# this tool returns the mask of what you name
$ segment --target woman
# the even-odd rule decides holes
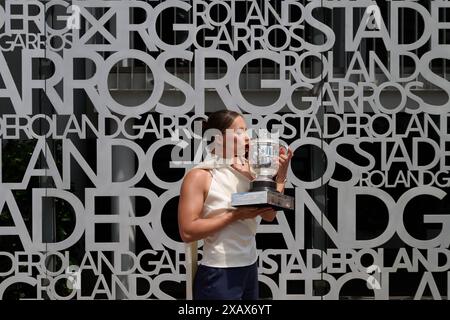
[[[192,169],[186,174],[181,187],[178,211],[178,217],[180,234],[184,242],[191,242],[203,239],[204,241],[202,261],[198,268],[193,285],[193,299],[228,299],[237,300],[241,299],[252,300],[258,299],[257,257],[255,236],[259,217],[267,221],[273,221],[277,212],[271,208],[245,207],[235,208],[231,206],[231,193],[248,191],[250,187],[250,181],[254,179],[245,155],[248,149],[249,139],[245,121],[239,113],[232,111],[223,110],[212,113],[209,117],[204,130],[215,129],[220,133],[215,136],[214,148],[211,152],[210,157]],[[282,154],[279,158],[279,168],[276,178],[278,192],[283,192],[286,179],[289,162],[292,157],[292,152],[289,148],[288,154]]]

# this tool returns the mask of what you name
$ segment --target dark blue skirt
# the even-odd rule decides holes
[[[256,300],[259,298],[257,262],[249,266],[239,267],[222,268],[199,265],[194,281],[193,288],[193,300]]]

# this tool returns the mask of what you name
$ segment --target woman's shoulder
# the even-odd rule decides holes
[[[187,181],[191,183],[198,184],[203,184],[208,182],[210,177],[211,177],[210,169],[202,168],[196,168],[194,167],[189,170],[186,174],[183,181]]]
[[[216,156],[210,154],[206,159],[192,167],[186,174],[184,180],[189,179],[187,180],[194,179],[192,180],[200,179],[200,180],[208,183],[214,172],[212,171],[219,170],[225,166]]]
[[[201,178],[208,177],[211,175],[210,172],[211,169],[203,168],[193,168],[187,171],[185,178],[189,176],[189,177],[194,178]]]
[[[191,168],[186,174],[183,180],[181,191],[184,192],[203,192],[204,195],[206,195],[211,181],[211,176],[209,172],[208,174],[208,169],[196,168]]]

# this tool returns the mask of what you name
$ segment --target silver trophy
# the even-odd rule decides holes
[[[276,190],[276,183],[272,178],[277,174],[279,166],[278,161],[280,147],[284,147],[286,155],[288,152],[288,147],[286,143],[278,139],[265,138],[252,139],[249,144],[249,161],[250,167],[256,177],[250,184],[250,189],[248,192],[232,193],[231,206],[270,206],[276,209],[283,209],[294,210],[295,201],[293,197],[281,193]]]

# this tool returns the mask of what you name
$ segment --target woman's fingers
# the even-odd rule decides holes
[[[257,213],[264,209],[263,208],[255,206],[244,206],[246,207],[241,207],[240,211],[242,211],[244,213]]]
[[[238,216],[241,220],[249,219],[257,217],[259,215],[270,212],[275,212],[275,210],[271,207],[265,207],[249,206],[245,206],[247,207],[243,207],[237,208],[240,212]]]
[[[266,211],[272,209],[271,207],[252,207],[255,208],[251,211]]]
[[[275,211],[272,207],[265,207],[261,209],[261,213],[265,213]]]
[[[280,148],[280,153],[279,151],[280,156],[283,155],[290,156],[288,155],[292,156],[293,154],[293,150],[289,147],[288,146],[288,151],[286,155],[286,151],[285,148],[281,147]]]

